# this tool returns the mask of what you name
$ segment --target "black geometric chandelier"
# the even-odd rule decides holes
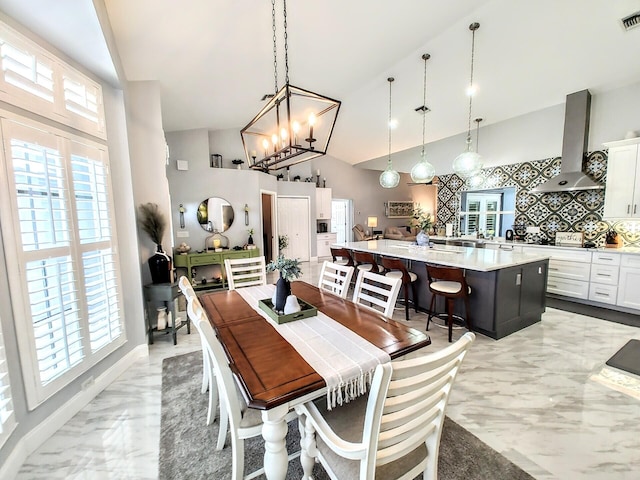
[[[276,38],[275,0],[272,0],[272,19],[274,63],[275,93],[269,101],[241,132],[244,150],[250,168],[265,171],[282,169],[326,154],[341,103],[337,100],[289,84],[287,25],[287,15],[286,0],[283,0],[285,68],[285,85],[278,90]]]

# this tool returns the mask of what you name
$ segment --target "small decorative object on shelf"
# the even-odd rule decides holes
[[[161,244],[167,225],[164,215],[160,212],[157,204],[153,203],[147,203],[139,206],[139,210],[140,214],[139,221],[141,228],[148,234],[151,239],[157,246],[157,250],[155,254],[149,258],[148,263],[150,271],[153,284],[167,283],[171,283],[172,263],[171,258],[164,252]]]
[[[235,167],[239,170],[241,169],[241,165],[245,162],[243,160],[239,159],[235,159],[231,161],[233,162],[232,163],[237,166]]]
[[[255,229],[251,228],[247,230],[249,235],[247,243],[249,245],[253,245],[254,241],[253,238],[254,230]]]
[[[179,254],[186,255],[191,249],[191,247],[187,244],[184,242],[182,242],[176,249],[176,250]]]
[[[210,157],[210,167],[213,168],[222,168],[222,155],[218,154],[211,154]]]
[[[273,302],[275,311],[279,313],[284,312],[284,309],[287,299],[291,294],[291,287],[290,282],[299,277],[302,273],[300,267],[300,261],[297,259],[288,259],[283,256],[285,255],[279,255],[277,259],[272,261],[267,264],[266,269],[269,273],[278,270],[280,274],[279,278],[276,284],[276,291],[272,300]]]

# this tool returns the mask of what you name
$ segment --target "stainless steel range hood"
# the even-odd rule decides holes
[[[582,172],[583,157],[587,149],[589,129],[591,96],[589,90],[584,90],[567,95],[565,111],[565,117],[561,167],[560,174],[550,179],[532,190],[533,193],[540,193],[597,189],[603,189],[604,185],[597,183]]]

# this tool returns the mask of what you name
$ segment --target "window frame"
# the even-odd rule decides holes
[[[7,266],[17,339],[28,408],[32,410],[91,368],[126,342],[126,331],[123,314],[122,282],[118,255],[115,210],[107,147],[102,144],[58,128],[42,124],[14,113],[0,109],[0,132],[3,147],[0,156],[0,212],[2,216],[2,234],[7,256]],[[83,332],[83,358],[76,364],[44,385],[40,380],[40,371],[37,354],[25,268],[30,258],[43,258],[36,252],[25,252],[22,247],[21,232],[17,211],[17,199],[15,186],[8,163],[11,159],[11,130],[32,129],[38,134],[46,136],[50,141],[54,139],[63,158],[68,192],[66,209],[71,235],[69,248],[76,274],[74,281]],[[71,158],[74,143],[87,146],[100,152],[106,172],[108,187],[109,223],[111,230],[109,245],[115,258],[115,271],[120,319],[120,335],[92,354],[91,350],[82,254],[86,250],[79,240],[77,229],[76,199],[73,193],[73,176]],[[89,251],[99,250],[97,244],[91,244]]]

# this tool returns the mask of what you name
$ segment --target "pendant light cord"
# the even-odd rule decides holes
[[[472,40],[470,73],[469,96],[468,124],[468,130],[467,137],[468,149],[471,150],[471,123],[472,111],[473,89],[474,64],[475,44],[475,31],[480,27],[479,23],[473,23],[468,27],[472,32]]]
[[[391,110],[392,106],[391,99],[391,89],[392,83],[394,80],[393,76],[387,79],[389,83],[389,103],[388,126],[388,166],[392,165],[391,164]]]
[[[272,0],[272,21],[273,43],[274,69],[274,83],[275,89],[274,91],[276,95],[278,92],[278,86],[277,63],[277,42],[276,29],[275,6],[275,0]]]
[[[288,55],[288,44],[287,21],[287,5],[286,0],[283,0],[283,5],[284,27],[284,40],[285,62],[285,84],[288,85],[289,83],[289,78]]]
[[[423,54],[422,57],[424,61],[424,66],[423,89],[423,104],[422,111],[423,115],[422,130],[422,148],[421,155],[424,159],[425,149],[426,127],[426,120],[427,106],[426,102],[427,88],[427,61],[431,56],[428,54]]]

